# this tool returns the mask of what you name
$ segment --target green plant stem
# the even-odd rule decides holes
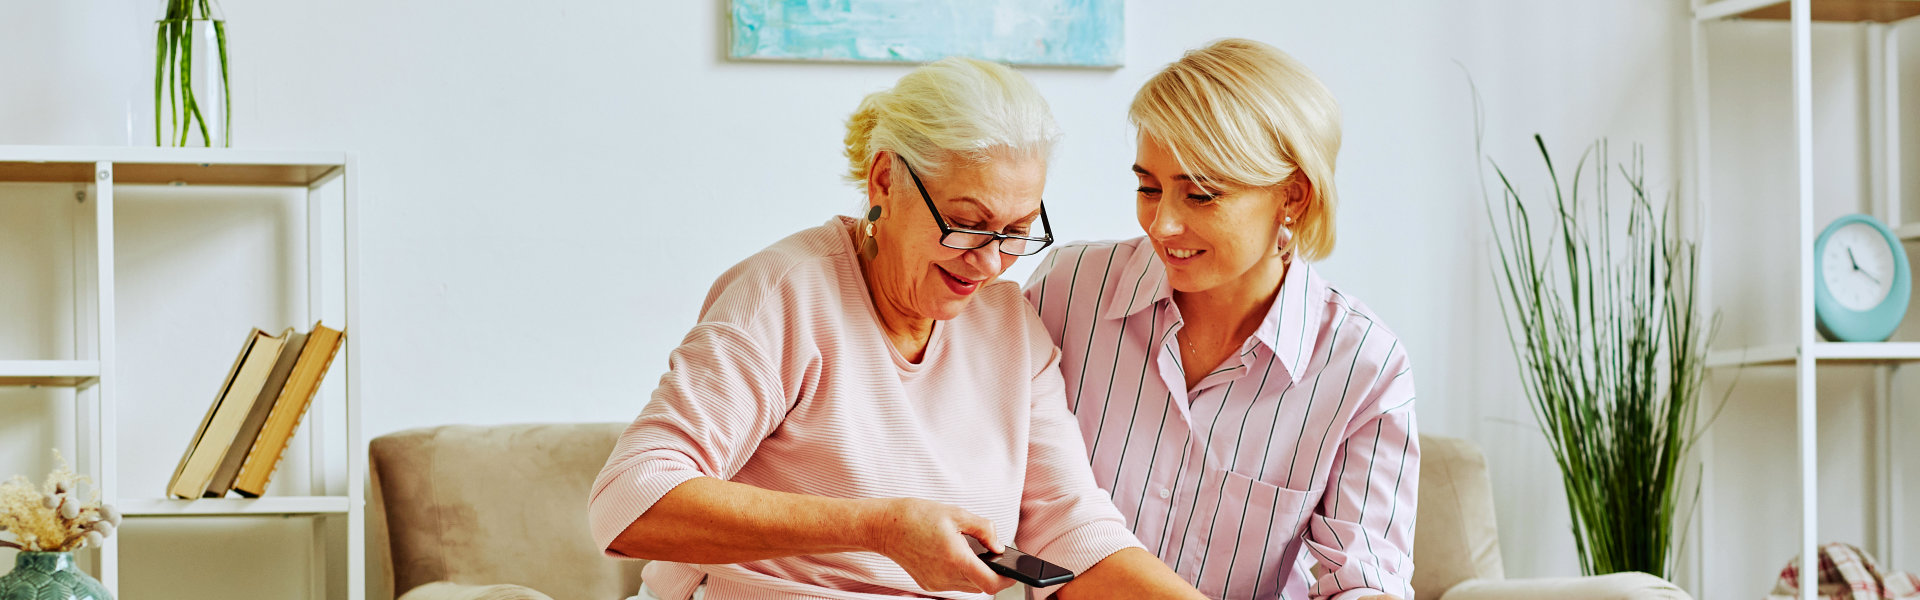
[[[215,30],[217,47],[219,57],[221,84],[220,91],[222,101],[220,107],[223,116],[222,147],[231,147],[232,141],[232,101],[228,60],[226,34],[223,20],[214,20],[210,22]]]
[[[180,82],[180,95],[178,103],[183,114],[182,125],[176,132],[176,146],[185,146],[188,135],[194,126],[196,113],[192,83],[192,58],[194,42],[192,32],[193,27],[191,21],[183,21],[181,27],[179,45],[178,72],[177,77]]]
[[[168,21],[166,27],[169,35],[166,74],[168,90],[170,122],[174,131],[178,131],[181,127],[182,110],[179,100],[179,93],[178,70],[171,65],[176,64],[180,41],[178,31],[181,21]]]
[[[166,65],[170,47],[169,40],[164,22],[156,27],[156,68],[154,80],[154,124],[155,146],[163,145],[161,122]]]

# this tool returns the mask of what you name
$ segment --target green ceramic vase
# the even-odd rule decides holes
[[[0,578],[0,600],[113,600],[100,582],[77,567],[71,552],[21,552],[16,557],[14,569]]]

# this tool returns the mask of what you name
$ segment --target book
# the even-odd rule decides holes
[[[244,460],[232,489],[243,497],[254,498],[262,495],[287,446],[344,340],[344,333],[316,322],[304,342],[303,347],[282,391],[279,395]]]
[[[202,497],[258,397],[273,369],[285,344],[286,335],[275,337],[255,328],[249,335],[241,353],[200,427],[168,486],[169,495],[176,498],[190,499]]]
[[[241,349],[222,384],[215,394],[215,401],[208,409],[195,434],[190,438],[189,443],[168,483],[169,496],[173,487],[179,483],[187,464],[218,409],[221,399],[232,383],[256,338],[265,333],[256,329],[249,333],[243,344]]]
[[[247,417],[226,453],[205,493],[205,497],[224,497],[231,489],[244,460],[258,436],[278,398],[286,387],[287,381],[304,346],[304,342],[308,335],[289,328],[283,335],[286,340],[273,369],[260,393],[256,398]]]

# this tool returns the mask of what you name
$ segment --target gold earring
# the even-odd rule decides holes
[[[859,248],[859,254],[862,259],[871,262],[877,255],[878,250],[876,240],[874,236],[874,224],[880,217],[882,213],[882,208],[876,205],[872,207],[867,215],[864,231],[864,239]]]

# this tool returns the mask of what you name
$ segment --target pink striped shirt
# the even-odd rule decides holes
[[[1260,329],[1193,389],[1187,390],[1174,335],[1184,324],[1154,249],[1144,237],[1120,242],[1074,244],[1055,249],[1024,291],[1063,352],[1061,363],[1071,409],[1077,414],[1097,482],[1109,492],[1139,539],[1204,594],[1217,598],[1353,598],[1386,592],[1410,600],[1411,555],[1418,472],[1413,380],[1405,347],[1363,304],[1326,284],[1305,261],[1294,261]],[[1321,577],[1304,572],[1303,548],[1321,567]]]
[[[1000,539],[1078,573],[1119,549],[1140,546],[1104,492],[1096,486],[1084,458],[1084,445],[1066,405],[1056,349],[1012,282],[986,284],[956,319],[936,323],[921,363],[909,363],[894,349],[881,330],[850,240],[853,221],[843,217],[786,238],[732,268],[715,281],[696,324],[669,357],[669,367],[645,408],[623,435],[591,490],[589,517],[595,543],[606,550],[617,535],[675,486],[699,476],[713,477],[772,490],[837,498],[914,497],[952,504],[991,520]],[[643,572],[649,588],[665,600],[684,600],[705,579],[708,600],[809,598],[872,599],[927,596],[897,564],[877,553],[856,552],[788,557],[739,564],[699,565],[654,561]],[[988,598],[985,594],[938,593],[943,598]]]

